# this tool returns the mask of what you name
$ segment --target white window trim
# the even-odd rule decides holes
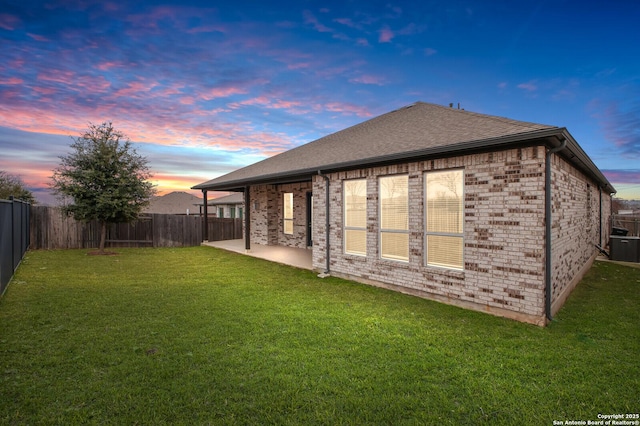
[[[382,228],[382,223],[381,219],[382,215],[382,199],[380,195],[381,187],[380,179],[390,177],[407,176],[407,192],[409,192],[409,174],[398,174],[394,175],[389,175],[379,176],[377,180],[378,188],[378,207],[377,205],[378,213],[378,223],[380,224],[378,232],[378,245],[379,257],[381,260],[404,263],[409,263],[410,259],[410,239],[408,236],[407,246],[408,256],[406,259],[401,257],[385,256],[383,255],[382,246],[382,233],[410,234],[410,229],[404,230]],[[407,211],[408,217],[410,214],[409,198],[407,193]]]
[[[424,201],[423,222],[423,227],[424,231],[423,238],[423,249],[424,265],[430,268],[436,268],[454,271],[464,271],[465,259],[464,252],[465,236],[465,219],[464,221],[465,208],[464,203],[466,186],[465,184],[464,169],[444,169],[440,170],[434,170],[426,171],[423,176],[423,197]],[[462,173],[462,212],[463,216],[461,233],[455,233],[433,232],[428,231],[427,220],[428,203],[427,198],[427,175],[440,172],[446,172],[449,171],[458,171]],[[462,267],[458,268],[441,265],[431,264],[428,261],[428,236],[439,236],[454,237],[462,239]]]
[[[352,181],[363,181],[365,185],[365,198],[367,197],[368,183],[366,178],[361,178],[355,179],[344,180],[342,185],[343,199],[343,253],[347,255],[354,256],[367,257],[367,248],[366,241],[367,237],[366,214],[366,201],[365,204],[365,226],[361,227],[347,226],[346,223],[347,212],[346,207],[347,206],[346,199],[345,183]],[[351,252],[347,251],[346,242],[346,230],[364,231],[365,235],[365,253]]]
[[[282,200],[283,200],[283,234],[290,235],[294,235],[294,228],[293,224],[295,212],[294,211],[294,196],[292,192],[284,192]],[[287,217],[285,198],[289,194],[291,194],[291,217]],[[291,232],[287,232],[287,223],[291,223]]]

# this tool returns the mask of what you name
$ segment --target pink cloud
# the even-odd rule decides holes
[[[235,87],[227,87],[223,88],[215,88],[208,90],[205,92],[200,94],[201,99],[210,100],[218,98],[224,98],[232,95],[239,94],[246,94],[247,90],[243,88]]]
[[[271,103],[271,107],[278,109],[287,109],[297,107],[301,105],[302,103],[298,101],[292,101],[276,100],[278,101]]]
[[[0,28],[4,29],[8,31],[13,31],[17,26],[20,22],[19,18],[13,15],[7,14],[0,14]]]
[[[226,33],[227,29],[219,25],[210,25],[206,26],[201,26],[188,29],[186,32],[190,34],[212,33],[213,32]]]
[[[106,61],[108,62],[103,62],[95,66],[95,68],[100,70],[103,71],[107,71],[113,68],[120,67],[122,66],[122,64],[117,62],[111,61]]]
[[[603,174],[607,177],[607,179],[614,183],[625,184],[640,184],[640,170],[636,169],[628,170],[621,169],[623,170],[602,170]]]
[[[86,93],[106,93],[111,86],[111,83],[102,76],[91,76],[85,75],[77,78],[75,83],[76,88],[81,89]]]
[[[522,83],[517,85],[517,87],[523,90],[525,90],[529,92],[532,92],[537,91],[538,87],[535,81],[529,81],[531,82]]]
[[[327,111],[334,112],[338,112],[344,114],[353,114],[362,117],[369,117],[373,114],[364,107],[356,105],[349,103],[345,103],[333,102],[324,105],[321,108]]]
[[[58,91],[54,89],[49,87],[34,87],[33,90],[37,93],[41,95],[51,95],[57,92]]]
[[[305,69],[310,67],[311,65],[311,63],[307,62],[300,62],[302,63],[289,64],[288,63],[287,68],[291,70],[301,69]]]
[[[259,106],[270,109],[285,109],[288,113],[295,114],[300,114],[308,111],[300,109],[305,105],[299,101],[289,101],[280,99],[276,97],[263,96],[265,95],[229,104],[229,107],[233,109],[237,109],[243,106]]]
[[[432,56],[439,52],[435,49],[431,48],[425,48],[423,51],[426,57],[427,56]]]
[[[139,97],[141,93],[148,92],[158,85],[157,81],[149,83],[142,81],[135,81],[128,84],[126,88],[120,89],[116,91],[113,95],[115,97]]]
[[[61,83],[65,85],[71,86],[74,84],[76,73],[69,71],[55,70],[51,69],[37,75],[37,81],[44,81],[57,83]]]
[[[625,102],[615,101],[604,104],[597,100],[591,102],[591,108],[596,108],[596,113],[592,114],[598,121],[604,132],[605,138],[616,146],[625,157],[636,159],[640,157],[640,122],[640,102],[636,101],[637,98],[632,95],[628,97],[632,100]]]
[[[381,43],[386,43],[391,42],[395,35],[390,29],[389,27],[385,25],[379,32],[379,37],[378,41]]]
[[[43,42],[47,42],[50,41],[49,39],[43,36],[37,34],[27,33],[28,36],[33,39],[37,41]]]
[[[384,78],[372,75],[361,75],[363,76],[356,77],[349,80],[350,82],[371,85],[376,85],[381,86],[385,83],[385,79]]]
[[[169,85],[163,85],[163,87],[157,92],[161,95],[165,96],[169,96],[183,93],[182,90],[184,87],[184,85],[179,83],[173,83]]]
[[[359,24],[355,23],[349,18],[338,18],[333,20],[336,22],[345,26],[352,28],[361,30],[362,26]]]
[[[263,105],[267,105],[271,102],[270,101],[266,96],[261,96],[257,97],[245,100],[239,102],[235,102],[229,105],[230,108],[234,109],[238,108],[242,106]]]
[[[0,78],[0,85],[19,85],[24,83],[24,80],[21,79],[16,77],[11,77],[7,78]]]
[[[316,31],[320,32],[333,32],[333,30],[325,25],[320,23],[313,13],[307,10],[303,11],[304,22],[313,26]]]

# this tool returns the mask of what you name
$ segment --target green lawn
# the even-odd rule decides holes
[[[86,256],[87,250],[29,252],[0,303],[0,424],[326,424],[500,424],[551,425],[553,420],[597,420],[597,414],[639,413],[640,409],[640,270],[598,261],[548,328],[541,328],[334,278],[320,279],[310,272],[205,247],[177,249],[118,249],[118,256]]]

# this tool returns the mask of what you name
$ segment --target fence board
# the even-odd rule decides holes
[[[623,228],[628,230],[628,236],[640,236],[640,215],[625,215],[614,214],[612,217],[612,222],[614,227],[618,227]]]
[[[242,228],[243,219],[223,218],[208,218],[209,228],[209,240],[212,241],[239,239],[243,237]]]
[[[144,216],[131,223],[108,224],[107,231],[106,247],[171,247],[194,246],[200,245],[202,241],[202,217],[195,215],[180,215],[155,214],[148,216]],[[32,206],[31,227],[32,249],[53,249],[94,248],[99,246],[100,226],[97,221],[86,222],[80,222],[64,216],[59,208],[43,206]],[[242,219],[231,219],[209,218],[210,236],[213,241],[242,238]]]

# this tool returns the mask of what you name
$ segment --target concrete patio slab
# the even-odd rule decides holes
[[[312,270],[312,250],[280,246],[269,246],[252,243],[250,252],[245,250],[245,243],[244,239],[205,242],[201,245],[213,247],[246,255],[296,267],[304,269]]]

